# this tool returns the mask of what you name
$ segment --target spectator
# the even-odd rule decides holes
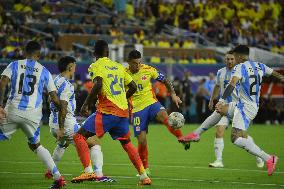
[[[198,123],[202,123],[206,118],[207,116],[207,112],[206,112],[208,105],[206,98],[207,95],[208,97],[208,93],[206,89],[205,90],[205,85],[206,79],[201,79],[199,83],[199,85],[197,89],[196,96],[195,101],[196,99],[196,110],[198,118]]]

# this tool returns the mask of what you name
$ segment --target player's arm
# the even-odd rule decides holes
[[[128,91],[126,93],[126,97],[127,99],[131,97],[137,90],[137,86],[135,82],[133,80],[126,86],[128,87]]]
[[[280,80],[280,81],[284,83],[284,76],[278,72],[274,70],[273,71],[271,75],[275,77]]]
[[[220,92],[220,88],[219,84],[216,84],[214,87],[213,92],[210,98],[209,105],[209,109],[212,110],[213,109],[214,101],[218,97]]]
[[[226,98],[232,94],[234,90],[236,85],[240,78],[236,76],[233,76],[229,84],[226,88],[220,100],[218,100],[224,102]]]
[[[103,78],[99,76],[98,76],[93,79],[93,81],[94,85],[90,93],[87,97],[81,109],[81,114],[85,116],[87,116],[89,111],[97,101],[98,98],[97,97],[102,88],[103,84]]]
[[[4,99],[5,95],[6,87],[8,84],[10,80],[9,77],[3,75],[1,78],[0,83],[0,119],[1,119],[6,117],[6,112],[4,111],[4,107],[2,106],[4,106],[3,102],[4,104]]]
[[[166,77],[162,80],[161,80],[165,85],[167,89],[170,93],[172,100],[176,105],[179,109],[179,104],[183,103],[182,102],[178,96],[176,94],[173,86],[171,81],[167,78]]]

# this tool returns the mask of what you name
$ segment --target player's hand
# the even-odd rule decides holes
[[[183,103],[182,102],[180,98],[175,94],[172,94],[171,97],[172,97],[172,101],[175,103],[178,108],[179,108],[179,104]]]
[[[5,110],[1,107],[0,108],[0,119],[2,119],[6,118],[7,115]]]
[[[213,108],[214,104],[213,100],[210,100],[208,106],[209,110],[213,111]]]
[[[64,128],[59,128],[57,131],[57,141],[60,141],[64,136],[65,131]]]
[[[89,111],[88,106],[84,104],[81,108],[80,113],[81,115],[86,117],[89,116]]]

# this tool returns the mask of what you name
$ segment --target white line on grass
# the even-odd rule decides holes
[[[268,172],[264,170],[246,169],[230,168],[213,168],[207,167],[191,166],[173,165],[160,165],[154,164],[156,165],[151,165],[151,167],[171,168],[183,168],[188,169],[186,168],[197,169],[213,170],[224,171],[231,171],[248,172],[257,172],[264,173]],[[37,161],[0,161],[0,165],[1,163],[14,164],[41,164],[41,162]],[[106,166],[133,166],[130,164],[125,164],[111,163],[107,163],[103,165]],[[67,165],[73,164],[80,165],[80,163],[78,162],[71,161],[69,162],[60,162],[60,164],[69,164]],[[275,171],[274,174],[284,174],[284,171]]]
[[[195,180],[183,178],[169,178],[157,177],[153,177],[152,180],[158,180],[177,181],[192,182],[207,183],[226,184],[252,185],[259,186],[267,186],[280,187],[284,187],[284,185],[280,184],[266,183],[262,183],[244,182],[227,181],[213,180],[203,180],[201,179]],[[7,172],[3,171],[5,172],[0,172],[0,174],[6,174],[23,175],[41,175],[44,173],[20,172]],[[133,179],[137,180],[137,177],[123,176],[111,176],[111,177],[119,179]],[[73,174],[63,174],[69,176]]]

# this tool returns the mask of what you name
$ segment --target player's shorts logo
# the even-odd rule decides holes
[[[136,132],[139,132],[140,130],[140,126],[136,126],[135,128]]]

